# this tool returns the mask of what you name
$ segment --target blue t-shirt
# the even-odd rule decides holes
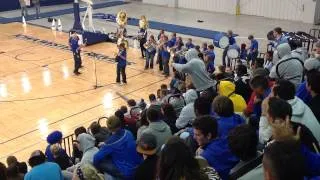
[[[176,43],[176,38],[173,38],[169,40],[167,44],[169,48],[173,47]]]
[[[121,50],[120,52],[119,50],[118,57],[117,55],[116,59],[118,63],[117,65],[120,67],[125,67],[127,63],[126,56],[127,58],[127,55],[126,50]]]
[[[69,39],[69,43],[71,47],[72,52],[74,52],[74,53],[78,50],[79,46],[78,42],[79,40],[80,39],[76,37],[72,37]]]
[[[186,44],[186,48],[190,49],[195,47],[193,43],[191,43],[187,42]]]
[[[208,56],[208,60],[210,63],[210,61],[214,62],[215,58],[215,55],[214,51],[210,51],[210,50],[206,52],[206,56]]]
[[[168,44],[170,43],[165,43],[163,46],[163,50],[162,48],[161,53],[162,59],[164,59],[169,60],[170,58],[170,54],[167,49],[167,48],[169,45]]]
[[[247,57],[247,50],[245,49],[241,49],[240,52],[240,59],[246,59]]]
[[[229,45],[232,45],[236,43],[236,41],[234,37],[232,36],[233,37],[229,37]]]
[[[60,168],[58,164],[50,162],[45,162],[45,163],[38,165],[34,167],[25,175],[24,180],[40,180],[44,179],[49,180],[62,180],[64,179]]]
[[[258,41],[254,39],[252,40],[251,41],[250,49],[252,53],[255,48],[257,53],[258,49]]]

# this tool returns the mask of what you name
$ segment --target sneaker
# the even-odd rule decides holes
[[[150,68],[146,67],[143,69],[146,70]]]
[[[74,72],[74,74],[78,76],[79,75],[82,73],[78,72]]]
[[[123,82],[124,85],[127,85],[127,82]]]
[[[83,64],[82,66],[81,64],[80,68],[84,68]]]

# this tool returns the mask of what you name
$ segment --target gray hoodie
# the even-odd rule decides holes
[[[280,59],[272,68],[270,74],[270,78],[279,79],[284,79],[288,80],[297,86],[301,83],[303,76],[303,72],[304,68],[303,65],[298,58],[292,55],[290,45],[287,43],[283,43],[285,44],[280,44],[277,48],[277,52],[278,56]],[[297,59],[289,59],[295,57]]]
[[[193,122],[193,121],[196,117],[194,110],[194,102],[198,97],[197,93],[195,90],[191,89],[187,91],[185,95],[185,100],[187,105],[183,108],[177,120],[176,121],[176,127],[179,129],[181,129],[185,127],[189,124]]]
[[[83,156],[80,162],[82,164],[86,164],[88,163],[93,164],[93,158],[96,152],[100,151],[99,150],[95,145],[96,142],[94,137],[88,134],[84,133],[83,133],[79,135],[77,139],[79,142],[80,146],[79,150],[83,152]]]
[[[142,134],[147,133],[149,133],[155,136],[157,141],[157,153],[159,156],[161,149],[162,145],[166,143],[166,142],[172,135],[171,129],[170,128],[164,121],[160,120],[161,121],[151,122],[150,121],[148,128],[147,128],[144,130],[143,130]]]
[[[185,57],[188,62],[185,64],[181,64],[173,63],[173,66],[177,71],[189,74],[191,77],[193,85],[195,86],[197,91],[202,91],[214,86],[214,81],[210,78],[205,66],[204,62],[198,57],[199,52],[195,49],[191,49],[186,53]]]
[[[318,121],[311,110],[302,100],[297,97],[294,97],[296,98],[286,101],[291,105],[292,109],[292,116],[291,121],[303,124],[304,125],[311,131],[316,139],[320,142],[320,125]]]
[[[91,135],[86,133],[82,133],[77,137],[77,141],[78,141],[80,146],[79,149],[82,153],[83,151],[83,156],[80,162],[73,166],[68,168],[67,170],[70,172],[73,172],[75,168],[85,164],[89,164],[93,165],[93,160],[94,156],[99,150],[96,146],[95,148],[96,139],[92,136]]]

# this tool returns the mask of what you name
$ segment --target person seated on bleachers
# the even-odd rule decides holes
[[[93,122],[89,127],[89,129],[93,137],[95,138],[96,142],[96,146],[99,146],[99,144],[104,142],[111,134],[109,130],[105,127],[101,127],[101,125],[97,122]]]
[[[19,173],[26,174],[28,172],[28,168],[26,163],[24,162],[19,162],[15,156],[8,156],[6,161],[9,168],[9,166],[17,166],[19,171]]]
[[[196,117],[194,107],[194,102],[198,97],[197,92],[193,89],[188,89],[184,96],[186,102],[186,106],[184,106],[177,120],[176,121],[175,125],[178,129],[182,129],[188,126],[191,126],[193,121]]]
[[[5,163],[4,165],[1,161],[0,164],[0,179],[2,179],[7,180],[8,176],[7,175],[7,169],[5,165]]]
[[[60,166],[61,170],[66,170],[67,168],[72,166],[73,165],[71,160],[69,156],[66,154],[60,152],[62,152],[61,149],[60,144],[56,143],[58,144],[54,144],[50,146],[50,150],[53,155],[54,159],[53,163],[54,162],[56,163]]]
[[[287,80],[279,80],[275,85],[272,92],[274,96],[278,97],[288,102],[292,108],[292,116],[291,120],[294,122],[300,123],[306,126],[312,133],[316,138],[319,143],[320,141],[320,124],[318,120],[316,118],[311,110],[302,100],[295,96],[295,88],[294,84]]]
[[[205,168],[201,169],[199,164],[186,144],[179,138],[174,136],[174,137],[170,138],[163,148],[160,158],[159,163],[158,170],[159,180],[176,180],[180,179],[191,180],[195,179],[200,180],[220,180],[218,173],[214,169],[210,169],[213,171],[207,171]]]
[[[105,180],[105,179],[102,173],[101,175],[96,168],[90,164],[84,164],[80,166],[78,166],[73,175],[72,180]]]
[[[8,179],[6,180],[23,180],[24,178],[24,174],[20,173],[18,167],[19,166],[17,166],[13,164],[14,165],[8,166],[7,171],[7,175]],[[1,176],[0,178],[1,180]]]
[[[168,103],[172,105],[176,113],[177,118],[180,114],[182,110],[185,105],[185,101],[183,96],[179,89],[174,89],[174,93],[173,91],[172,93],[167,95],[167,101],[162,104],[168,104]]]
[[[64,178],[62,174],[62,172],[58,164],[51,162],[46,162],[46,157],[42,151],[38,150],[32,152],[30,157],[28,161],[29,165],[33,168],[25,175],[24,180],[37,180],[42,179],[45,177],[46,180],[63,180]]]
[[[141,108],[139,106],[138,107],[136,101],[134,99],[130,99],[127,101],[128,109],[126,113],[124,111],[124,116],[125,124],[135,124],[136,122],[139,118],[141,112]]]
[[[51,145],[56,144],[60,144],[61,146],[63,136],[62,133],[63,132],[58,131],[54,131],[47,136],[47,141],[49,145],[46,148],[45,154],[47,158],[47,161],[50,162],[54,162],[54,157],[50,149]],[[68,156],[66,152],[62,147],[60,150],[61,151],[60,154],[64,156]]]
[[[315,71],[320,72],[320,41],[314,46],[316,46],[316,50],[311,56],[311,58],[307,59],[304,64],[304,67],[306,72],[307,75],[309,71]],[[307,81],[303,81],[305,82],[301,83],[297,90],[296,95],[298,97],[302,100],[307,104],[309,104],[312,98],[311,94],[310,93],[307,89],[306,82],[307,84]]]
[[[227,138],[218,138],[218,125],[217,120],[210,116],[202,116],[197,118],[193,123],[194,138],[200,147],[199,148],[196,154],[204,158],[208,161],[209,165],[215,169],[223,180],[227,180],[228,178],[229,172],[240,160],[232,154],[228,146]]]
[[[248,102],[250,98],[252,91],[251,87],[250,86],[250,77],[247,71],[247,67],[244,65],[237,65],[235,71],[235,76],[234,80],[235,88],[235,93],[238,94],[244,98],[246,102]]]
[[[230,174],[230,179],[236,179],[243,180],[252,179],[256,180],[263,179],[262,162],[261,153],[257,152],[258,138],[255,128],[248,125],[241,125],[236,127],[229,132],[228,138],[228,142],[231,152],[239,158],[240,162],[236,166],[231,169]],[[246,166],[251,168],[244,167]]]
[[[234,105],[230,98],[229,98],[225,96],[217,96],[214,100],[212,104],[212,108],[215,113],[216,119],[217,117],[218,129],[218,137],[221,138],[225,138],[227,137],[230,130],[240,125],[245,123],[245,120],[239,115],[234,113]]]
[[[188,38],[188,40],[186,44],[185,45],[187,49],[191,49],[195,47],[195,46],[192,42],[192,38]]]
[[[304,68],[303,61],[296,57],[291,54],[291,49],[289,43],[285,43],[280,45],[277,48],[277,54],[281,59],[277,62],[275,64],[272,68],[270,72],[269,77],[273,79],[284,79],[288,80],[293,83],[297,88],[302,81]]]
[[[141,116],[137,123],[137,129],[138,127],[137,134],[137,140],[139,140],[141,136],[143,131],[149,126],[149,123],[147,117],[147,109],[146,109],[142,111]],[[159,112],[161,111],[161,107],[159,111],[157,110]]]
[[[304,125],[300,123],[294,122],[291,120],[292,118],[293,111],[289,103],[282,99],[276,97],[272,97],[265,100],[264,99],[263,106],[264,110],[263,111],[267,113],[267,123],[266,121],[267,126],[263,127],[260,127],[259,132],[259,136],[261,133],[261,131],[264,131],[265,136],[269,134],[269,138],[265,137],[268,141],[273,140],[277,140],[280,132],[276,132],[274,128],[274,123],[279,123],[281,124],[288,123],[288,124],[294,133],[300,132],[299,137],[300,135],[301,144],[302,144],[311,151],[316,152],[320,149],[317,139],[309,129],[309,128]],[[268,129],[265,128],[269,126],[270,128]]]
[[[205,65],[203,61],[199,59],[198,55],[198,51],[194,49],[189,49],[185,56],[187,61],[189,61],[185,64],[179,64],[173,63],[172,65],[177,71],[188,74],[192,77],[191,78],[192,82],[196,89],[198,93],[206,91],[210,98],[213,99],[216,95],[216,93],[214,89],[215,82],[210,78],[205,68]]]
[[[305,179],[304,177],[305,161],[300,149],[299,143],[292,141],[278,141],[271,144],[266,148],[264,152],[263,162],[264,180],[275,180],[284,179],[297,180],[301,180]]]
[[[271,89],[272,85],[264,75],[260,75],[258,72],[255,77],[254,75],[250,82],[250,85],[253,91],[250,97],[250,99],[247,105],[247,107],[244,111],[244,116],[245,114],[248,118],[251,115],[253,115],[257,118],[255,119],[260,119],[261,113],[261,104],[263,100],[264,99],[269,96],[270,92],[271,94]],[[259,70],[257,69],[255,72],[256,72]],[[262,69],[260,69],[264,71],[266,70]]]
[[[265,53],[267,54],[266,55],[264,64],[264,68],[270,72],[274,64],[273,63],[273,51],[269,51]]]
[[[173,106],[173,105],[166,103],[161,105],[161,110],[163,117],[163,121],[169,126],[172,133],[173,134],[175,134],[179,130],[176,126],[177,115]]]
[[[151,180],[156,179],[156,174],[158,157],[156,153],[157,149],[157,144],[156,137],[153,135],[148,133],[144,133],[137,142],[137,152],[138,152],[143,155],[144,160],[142,164],[140,164],[136,171],[134,178],[136,180],[149,179]]]
[[[220,81],[219,85],[218,86],[218,91],[219,95],[225,96],[231,99],[232,103],[233,101],[234,111],[237,113],[242,113],[246,108],[247,107],[246,102],[242,96],[235,93],[235,91],[236,85],[229,81]]]
[[[157,141],[157,153],[159,156],[162,145],[172,136],[172,133],[170,128],[160,117],[160,112],[155,109],[151,107],[147,110],[147,118],[149,122],[149,124],[147,128],[142,132],[142,134],[147,133],[153,134],[156,137]]]
[[[81,159],[83,155],[83,154],[78,148],[76,144],[78,143],[73,142],[73,146],[72,157],[71,157],[74,164],[78,163]],[[80,134],[85,133],[87,133],[87,129],[84,127],[83,126],[76,128],[74,131],[75,137],[77,138]]]
[[[320,71],[314,70],[313,71],[307,72],[307,88],[309,91],[312,97],[312,98],[309,104],[308,105],[314,114],[320,124],[320,87],[319,78],[320,80]]]
[[[136,169],[142,161],[142,159],[136,151],[136,143],[133,136],[131,132],[126,130],[122,127],[122,123],[119,118],[115,116],[110,116],[107,121],[107,126],[109,130],[110,130],[112,134],[105,142],[94,156],[93,163],[95,167],[103,172],[116,178],[132,178],[134,175]]]
[[[83,154],[83,156],[80,162],[71,167],[67,168],[68,171],[72,172],[78,167],[85,164],[93,164],[93,159],[94,155],[100,150],[96,147],[95,146],[95,142],[96,142],[94,137],[88,134],[84,133],[81,133],[77,138],[77,143],[78,148]]]
[[[302,47],[302,42],[299,40],[290,40],[289,43],[290,46],[292,51],[291,50],[291,54],[293,57],[297,57],[299,59],[303,62],[305,62],[306,59],[308,59],[308,51],[306,47]]]

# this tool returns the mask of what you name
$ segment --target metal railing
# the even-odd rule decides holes
[[[61,145],[64,150],[65,150],[69,157],[72,157],[73,153],[73,141],[76,140],[75,136],[76,135],[72,134],[67,136],[62,139],[62,143]]]

